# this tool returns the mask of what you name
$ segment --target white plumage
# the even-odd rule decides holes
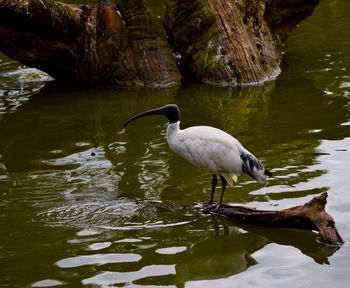
[[[212,186],[212,190],[210,195],[209,204],[213,204],[213,197],[217,181],[217,175],[219,175],[222,181],[222,188],[217,207],[221,205],[225,189],[227,183],[233,185],[237,178],[241,173],[245,173],[260,183],[266,182],[266,175],[271,176],[271,172],[265,169],[261,163],[256,157],[243,147],[241,143],[232,136],[221,130],[213,127],[205,126],[195,126],[180,130],[179,111],[178,106],[174,104],[170,104],[163,107],[144,112],[128,120],[124,125],[124,127],[130,122],[134,120],[145,116],[161,114],[167,116],[169,122],[166,135],[170,149],[183,157],[194,165],[208,171],[213,174]]]
[[[170,149],[177,153],[196,166],[217,175],[223,175],[228,183],[232,185],[233,180],[236,180],[238,175],[242,173],[241,166],[240,151],[243,148],[237,140],[228,134],[218,129],[206,126],[194,126],[180,131],[179,122],[168,124],[167,133],[167,139]]]

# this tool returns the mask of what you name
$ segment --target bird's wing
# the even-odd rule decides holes
[[[228,134],[220,130],[211,127],[201,126],[195,126],[182,130],[182,134],[179,138],[179,147],[175,151],[196,166],[209,171],[215,174],[219,174],[226,173],[227,175],[231,175],[229,183],[231,183],[233,178],[232,174],[237,175],[241,174],[241,162],[239,148],[240,143],[234,138]]]
[[[266,182],[266,175],[271,175],[256,157],[243,147],[240,142],[230,135],[223,131],[212,127],[204,126],[193,126],[180,131],[176,136],[176,140],[169,143],[170,148],[196,166],[217,175],[222,175],[231,186],[237,181],[237,177],[243,172],[260,183]]]

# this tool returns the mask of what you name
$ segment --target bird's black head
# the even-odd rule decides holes
[[[178,106],[175,104],[167,104],[165,106],[147,111],[137,115],[133,117],[126,121],[123,127],[126,127],[128,123],[139,118],[152,115],[163,115],[167,117],[169,121],[169,123],[174,123],[178,121],[179,121],[180,112]]]
[[[170,123],[174,123],[178,121],[179,121],[180,113],[178,106],[175,104],[168,104],[162,107],[161,108],[162,112],[160,113],[164,115],[168,118],[169,122]]]

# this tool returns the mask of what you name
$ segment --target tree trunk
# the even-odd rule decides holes
[[[312,13],[314,7],[318,4],[318,0],[259,0],[255,1],[249,0],[228,1],[224,0],[187,0],[182,1],[171,1],[167,7],[164,19],[164,23],[175,49],[181,56],[181,62],[184,72],[206,83],[211,83],[219,85],[241,85],[258,84],[275,77],[280,73],[281,53],[282,45],[292,30],[299,22]]]
[[[292,228],[306,230],[317,230],[325,243],[335,245],[342,245],[344,242],[337,230],[334,219],[325,211],[325,206],[327,202],[327,193],[325,192],[306,203],[302,206],[297,206],[282,210],[272,211],[257,210],[252,208],[237,206],[223,205],[218,209],[212,206],[208,207],[203,210],[204,213],[217,214],[241,222],[255,225],[259,225],[277,227]]]
[[[163,19],[163,24],[167,31],[169,43],[161,21],[153,15],[142,0],[116,0],[114,5],[108,0],[98,0],[96,6],[65,4],[49,0],[0,0],[0,51],[26,65],[41,69],[57,79],[69,80],[82,83],[93,83],[100,82],[127,85],[166,85],[178,82],[183,77],[194,77],[204,82],[225,85],[243,85],[259,83],[277,76],[280,71],[281,47],[293,28],[303,19],[312,13],[319,0],[173,0],[168,2]],[[176,64],[180,66],[180,73]]]
[[[57,79],[69,80],[84,83],[107,82],[128,85],[165,85],[178,81],[180,76],[160,22],[150,12],[144,5],[142,0],[118,1],[118,9],[107,0],[98,2],[98,6],[72,5],[46,0],[23,0],[19,1],[5,0],[0,2],[0,50],[14,59],[26,65],[41,69]]]

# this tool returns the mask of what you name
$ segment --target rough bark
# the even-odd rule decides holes
[[[108,0],[98,0],[96,6],[65,4],[51,0],[0,0],[0,51],[26,65],[41,69],[55,78],[84,83],[106,82],[127,85],[165,85],[179,81],[181,76],[175,61],[177,61],[183,76],[196,78],[204,82],[225,85],[243,85],[260,83],[277,76],[280,72],[281,48],[291,31],[300,21],[312,13],[319,0],[169,0],[162,22],[148,9],[143,0],[116,0],[112,3]],[[164,27],[167,32],[172,49],[168,43]]]
[[[204,213],[217,214],[231,219],[249,224],[277,227],[292,228],[306,230],[317,230],[325,243],[335,245],[340,245],[345,244],[338,231],[334,219],[325,210],[325,206],[327,202],[328,193],[324,192],[319,196],[315,197],[308,202],[301,206],[297,206],[282,210],[273,211],[257,210],[252,208],[237,206],[223,205],[218,209],[212,206],[208,207],[203,210]]]
[[[280,73],[281,53],[281,47],[294,27],[302,20],[313,12],[314,7],[318,4],[318,0],[259,0],[255,1],[245,0],[232,1],[220,0],[186,0],[180,1],[172,0],[167,7],[164,18],[164,24],[175,49],[181,57],[180,62],[184,72],[207,83],[222,85],[238,85],[257,84],[276,77]]]
[[[117,9],[109,0],[98,1],[98,6],[73,5],[56,2],[49,0],[2,0],[0,4],[0,50],[14,59],[27,65],[41,69],[57,79],[70,80],[83,83],[105,82],[129,85],[165,85],[180,80],[180,75],[178,71],[169,46],[165,39],[165,34],[160,23],[145,6],[141,0],[118,1]]]

